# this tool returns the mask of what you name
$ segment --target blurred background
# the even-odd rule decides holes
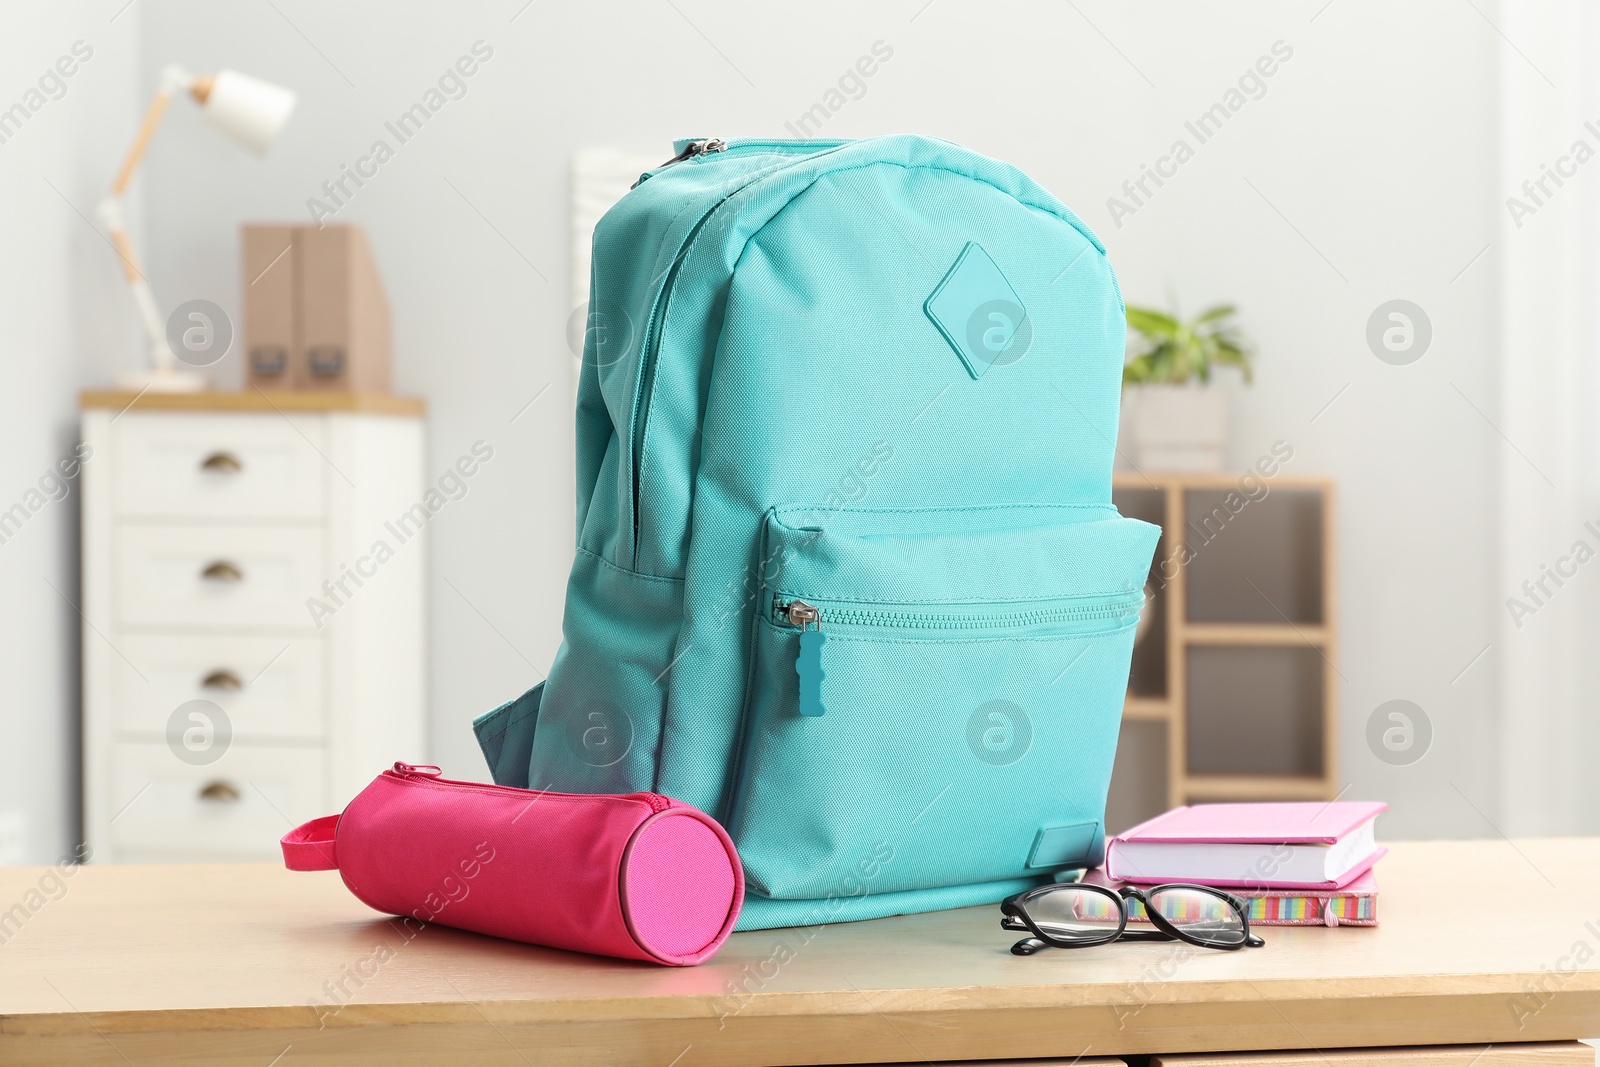
[[[118,769],[122,743],[161,752],[163,709],[147,738],[113,709],[116,672],[159,673],[140,640],[216,636],[212,616],[120,618],[117,597],[138,594],[114,551],[79,567],[119,522],[117,489],[84,512],[86,483],[129,476],[113,464],[122,407],[79,399],[146,367],[146,342],[107,218],[98,210],[169,63],[200,74],[234,69],[297,94],[293,114],[260,158],[207,127],[205,109],[176,97],[122,201],[126,227],[163,318],[190,300],[216,306],[237,336],[230,352],[200,370],[213,388],[248,393],[241,223],[352,224],[363,233],[388,306],[393,393],[425,404],[425,443],[403,476],[429,488],[475,453],[474,473],[429,517],[413,595],[384,612],[415,615],[418,636],[390,665],[414,685],[420,754],[455,777],[486,778],[469,720],[540,681],[559,643],[562,597],[574,539],[572,394],[586,316],[583,235],[625,175],[668,158],[674,138],[939,136],[1018,165],[1072,208],[1105,240],[1128,304],[1188,315],[1229,303],[1254,353],[1252,383],[1224,366],[1208,388],[1226,400],[1226,434],[1211,477],[1225,485],[1272,455],[1320,501],[1249,543],[1312,570],[1316,619],[1263,619],[1308,631],[1267,645],[1310,648],[1312,672],[1257,709],[1264,718],[1328,724],[1330,745],[1282,773],[1315,776],[1314,794],[1389,801],[1384,837],[1479,837],[1600,831],[1594,641],[1600,594],[1600,495],[1595,492],[1592,335],[1600,107],[1589,58],[1600,17],[1578,2],[1512,6],[1488,0],[1068,3],[941,0],[755,6],[723,0],[315,4],[300,0],[101,0],[0,7],[0,426],[1,600],[0,862],[51,863],[79,848],[86,823],[139,822],[140,763]],[[278,411],[299,438],[338,462],[340,423]],[[302,735],[287,727],[271,745],[334,756],[343,726]],[[67,472],[87,410],[98,410],[108,447]],[[1147,479],[1125,425],[1123,494],[1178,484]],[[128,857],[162,858],[158,826],[132,835]],[[286,809],[289,784],[232,787]],[[150,527],[152,567],[182,537]],[[240,682],[291,641],[268,635]],[[1144,713],[1171,726],[1177,694]],[[306,801],[318,815],[344,802],[325,792]],[[1189,660],[1191,681],[1228,668]],[[206,770],[172,788],[218,787]],[[327,673],[326,705],[350,693]],[[1273,783],[1214,788],[1269,796]],[[421,102],[426,123],[392,125]],[[327,548],[327,574],[352,556]],[[1157,751],[1150,776],[1174,766]]]

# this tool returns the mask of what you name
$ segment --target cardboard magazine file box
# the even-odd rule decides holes
[[[246,226],[244,242],[249,383],[260,387],[347,391],[386,392],[391,390],[391,340],[389,307],[367,238],[359,227],[347,225],[301,226]]]
[[[246,370],[248,384],[265,389],[300,388],[293,362],[297,341],[298,319],[297,308],[299,283],[295,225],[288,224],[246,224],[241,227],[242,274]]]

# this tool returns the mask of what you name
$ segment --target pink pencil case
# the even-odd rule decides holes
[[[292,870],[337,870],[352,894],[375,910],[543,946],[678,966],[698,964],[713,955],[734,927],[743,900],[744,876],[735,848],[723,828],[700,810],[658,794],[588,795],[557,793],[443,779],[438,768],[397,763],[357,795],[340,815],[317,818],[289,832],[281,841],[286,866]]]

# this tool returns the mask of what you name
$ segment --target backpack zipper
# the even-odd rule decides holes
[[[692,141],[681,152],[659,165],[657,169],[677,163],[690,158],[708,153],[719,153],[728,149],[728,142],[720,138],[710,138]]]
[[[1143,604],[1142,592],[1090,604],[1071,604],[1050,608],[976,614],[945,612],[909,611],[851,606],[828,606],[825,619],[831,625],[886,627],[905,629],[942,629],[1019,628],[1062,622],[1129,617]],[[813,624],[820,630],[824,612],[819,606],[800,599],[784,600],[780,594],[774,594],[771,612],[772,622],[803,630]]]
[[[630,191],[637,188],[645,179],[646,175],[696,156],[725,151],[729,144],[724,140],[717,137],[692,141],[678,154],[658,165],[645,175],[641,175],[630,187]]]
[[[883,627],[898,630],[929,630],[1020,628],[1074,621],[1119,618],[1125,620],[1143,604],[1143,593],[1089,604],[1076,603],[1062,606],[1021,611],[975,614],[896,610],[851,606],[827,608],[828,625]],[[798,710],[803,717],[822,717],[825,713],[822,684],[827,674],[822,659],[827,636],[823,633],[823,610],[819,606],[797,598],[785,601],[780,594],[774,594],[770,613],[773,622],[799,631],[795,655]]]
[[[587,794],[565,793],[547,790],[533,790],[487,783],[470,782],[443,778],[441,768],[434,765],[413,765],[398,760],[389,773],[404,779],[430,781],[453,787],[500,794],[526,795],[533,792],[549,798],[587,800],[597,796],[642,801],[648,804],[654,812],[660,812],[674,805],[672,799],[657,793],[642,791],[624,794]]]
[[[682,151],[652,169],[648,174],[653,174],[665,168],[696,157],[724,152],[731,148],[761,147],[782,148],[801,146],[813,147],[820,151],[839,147],[852,142],[845,140],[826,140],[814,141],[803,139],[774,140],[754,139],[741,139],[731,142],[721,138],[706,138],[689,142]],[[636,188],[645,180],[644,175],[629,188]]]
[[[817,153],[795,155],[781,164],[760,172],[719,199],[705,211],[688,232],[675,255],[652,305],[641,343],[641,356],[634,397],[634,413],[630,433],[632,528],[630,569],[637,570],[639,550],[639,506],[641,490],[640,466],[643,456],[645,433],[652,399],[654,367],[659,350],[661,328],[680,266],[687,257],[691,246],[713,214],[734,196],[758,182],[801,162],[854,143],[850,141],[822,142]],[[730,143],[718,137],[694,142],[665,166],[685,159],[747,146],[781,147],[790,144],[806,144],[810,142],[740,141]],[[695,145],[721,144],[721,148],[702,148],[697,152],[691,151]]]
[[[822,632],[820,610],[804,601],[794,600],[780,607],[784,618],[790,625],[799,625],[800,632],[797,646],[795,668],[798,680],[798,711],[804,717],[821,717],[826,713],[822,693],[822,683],[826,673],[822,663],[822,651],[827,638]],[[807,629],[814,622],[815,629]]]

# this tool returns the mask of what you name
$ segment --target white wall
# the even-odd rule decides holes
[[[1292,471],[1336,475],[1341,491],[1344,770],[1353,795],[1390,798],[1389,834],[1487,834],[1497,801],[1492,738],[1495,655],[1453,679],[1492,638],[1498,606],[1494,550],[1498,437],[1467,401],[1493,416],[1494,251],[1459,273],[1492,237],[1496,204],[1495,71],[1500,39],[1470,7],[1438,0],[1399,7],[1374,0],[1141,4],[898,0],[891,4],[813,3],[802,9],[711,0],[452,5],[399,3],[220,5],[191,0],[142,0],[144,83],[169,60],[202,70],[229,65],[296,88],[303,99],[281,144],[265,162],[243,156],[179,107],[152,156],[147,205],[156,293],[166,307],[195,295],[237,308],[236,227],[241,220],[307,218],[306,202],[480,38],[494,48],[493,60],[336,216],[368,227],[394,304],[398,388],[429,398],[432,465],[440,471],[479,437],[495,445],[496,459],[433,528],[431,756],[454,774],[481,775],[468,719],[537,680],[556,648],[572,521],[567,319],[567,173],[574,146],[607,145],[660,151],[677,135],[780,135],[880,39],[895,55],[823,129],[827,137],[911,131],[940,135],[1021,165],[1073,206],[1107,239],[1130,302],[1237,300],[1262,350],[1258,385],[1237,395],[1236,464],[1243,466],[1281,437],[1296,447]],[[1280,39],[1295,52],[1253,100],[1137,214],[1113,226],[1105,202]],[[1389,768],[1369,754],[1362,734],[1370,710],[1395,696],[1417,701],[1434,721],[1435,750],[1413,767]],[[1367,314],[1394,296],[1421,303],[1436,327],[1432,352],[1411,368],[1380,364],[1362,341]],[[510,417],[549,382],[554,387],[513,425]]]
[[[1242,469],[1279,437],[1295,445],[1294,472],[1330,473],[1338,480],[1342,699],[1342,775],[1353,796],[1389,799],[1384,834],[1493,836],[1498,798],[1495,741],[1497,650],[1460,672],[1496,638],[1502,595],[1495,554],[1498,458],[1506,447],[1474,406],[1496,419],[1496,251],[1492,248],[1460,274],[1497,233],[1496,55],[1505,45],[1469,7],[1335,2],[1290,5],[1170,5],[1166,31],[1151,33],[1147,19],[1083,9],[1159,87],[1153,91],[1101,42],[1104,114],[1095,131],[1076,132],[1085,160],[1034,164],[1105,236],[1130,302],[1165,302],[1170,288],[1191,312],[1219,300],[1237,301],[1262,352],[1256,386],[1236,395],[1235,465]],[[1137,214],[1112,227],[1102,198],[1181,132],[1181,121],[1208,107],[1248,65],[1280,37],[1294,49],[1260,100],[1249,103]],[[1376,305],[1396,297],[1422,305],[1435,328],[1431,349],[1412,366],[1389,366],[1373,356],[1363,336]],[[1383,701],[1413,700],[1433,722],[1433,750],[1412,766],[1390,766],[1375,758],[1365,740],[1366,719]]]
[[[139,22],[127,14],[111,22],[118,5],[26,5],[0,8],[0,110],[21,102],[41,105],[0,147],[0,342],[0,428],[0,512],[21,503],[28,517],[0,546],[0,679],[0,862],[51,863],[71,854],[78,832],[78,672],[77,485],[39,481],[73,450],[77,437],[76,389],[104,380],[118,359],[134,352],[138,336],[134,314],[114,253],[86,220],[105,191],[142,105],[136,100]],[[87,61],[36,99],[25,95],[80,40],[93,52]],[[21,828],[20,848],[13,848],[12,829]]]
[[[1541,63],[1537,69],[1515,53],[1502,55],[1502,182],[1518,203],[1501,212],[1497,248],[1503,249],[1499,426],[1518,449],[1502,454],[1500,550],[1502,559],[1501,693],[1505,706],[1516,711],[1502,721],[1502,829],[1514,835],[1533,828],[1556,833],[1594,833],[1600,812],[1600,778],[1593,769],[1600,733],[1594,698],[1600,683],[1600,662],[1593,653],[1600,594],[1585,564],[1596,547],[1591,525],[1600,514],[1600,427],[1594,415],[1600,402],[1600,365],[1595,358],[1600,315],[1594,296],[1600,277],[1593,236],[1600,221],[1600,190],[1586,166],[1573,175],[1574,158],[1589,160],[1596,146],[1590,126],[1600,107],[1600,77],[1589,58],[1600,26],[1600,9],[1579,0],[1507,7],[1501,28]],[[1545,181],[1543,192],[1521,188],[1529,179]],[[1547,175],[1572,177],[1556,187]]]

